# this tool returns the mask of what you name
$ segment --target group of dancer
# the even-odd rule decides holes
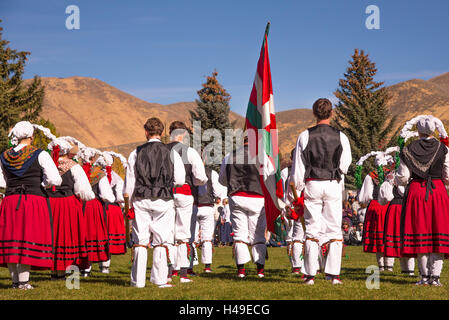
[[[173,287],[173,277],[180,276],[180,283],[192,283],[193,265],[198,263],[198,248],[205,273],[213,272],[214,209],[221,203],[230,213],[234,240],[232,253],[239,279],[247,276],[245,265],[251,261],[255,262],[258,278],[265,278],[265,261],[267,257],[265,200],[260,181],[259,169],[251,157],[251,140],[244,138],[244,145],[224,156],[219,173],[206,166],[206,152],[199,153],[188,145],[190,131],[183,122],[175,121],[169,126],[170,143],[160,141],[165,127],[159,118],[149,118],[142,128],[147,142],[133,150],[127,160],[120,154],[91,149],[72,137],[54,137],[48,129],[25,121],[17,123],[10,133],[12,147],[0,155],[0,187],[6,187],[5,197],[0,205],[0,264],[9,268],[13,288],[32,289],[29,279],[30,269],[52,269],[51,279],[64,279],[68,266],[78,266],[83,276],[89,277],[93,263],[99,263],[100,272],[109,273],[111,255],[125,254],[128,246],[131,250],[132,265],[130,275],[130,286],[141,288],[146,286],[148,248],[153,248],[150,282],[161,288]],[[449,254],[449,197],[445,187],[449,182],[449,159],[446,133],[441,121],[431,116],[420,116],[408,122],[402,131],[400,146],[368,154],[357,162],[356,180],[361,183],[361,172],[364,161],[374,155],[377,170],[367,175],[359,193],[359,201],[368,205],[363,236],[364,251],[376,253],[380,270],[392,271],[395,256],[400,258],[403,272],[414,275],[414,257],[418,259],[420,277],[418,284],[441,285],[439,279],[445,254]],[[352,160],[350,142],[343,133],[330,126],[333,110],[329,99],[318,99],[312,109],[317,124],[300,134],[292,154],[292,165],[282,171],[286,207],[282,215],[288,229],[288,249],[293,273],[304,275],[304,284],[314,285],[317,273],[322,271],[332,284],[341,285],[340,273],[343,247],[342,226],[342,202],[345,178]],[[41,130],[51,141],[48,147],[52,155],[31,145],[35,130]],[[124,182],[112,169],[114,157],[120,160],[126,171]],[[131,241],[127,241],[126,219],[132,220]],[[435,129],[439,131],[442,143],[433,137]],[[420,138],[406,145],[408,139],[416,136]],[[417,132],[410,131],[415,125]]]
[[[416,257],[420,278],[416,285],[426,285],[441,286],[440,278],[444,258],[449,256],[449,200],[447,188],[449,184],[449,167],[448,136],[440,119],[427,115],[421,115],[407,122],[401,132],[399,142],[400,146],[388,149],[384,152],[372,152],[361,159],[357,164],[361,167],[366,159],[371,156],[376,156],[375,164],[377,169],[366,176],[359,194],[359,201],[368,205],[365,220],[363,246],[365,252],[375,253],[380,271],[393,271],[394,258],[400,258],[401,272],[414,276]],[[404,142],[413,137],[419,137],[406,146]],[[439,140],[434,137],[436,130],[439,134]],[[411,130],[416,126],[416,131]]]
[[[121,204],[123,200],[123,180],[111,168],[113,160],[112,152],[103,152],[87,147],[72,137],[56,137],[46,128],[23,121],[16,124],[9,134],[12,147],[1,154],[0,177],[0,187],[6,187],[5,195],[0,208],[0,264],[8,267],[11,275],[13,288],[25,289],[34,289],[29,282],[31,269],[44,270],[52,269],[51,280],[65,279],[67,267],[77,266],[85,277],[90,275],[92,263],[99,263],[101,272],[109,273],[111,255],[126,253],[126,233]],[[37,148],[32,145],[35,130],[41,130],[51,141],[48,146],[51,154]]]

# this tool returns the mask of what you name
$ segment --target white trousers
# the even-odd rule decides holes
[[[341,268],[341,259],[343,244],[341,225],[342,223],[342,190],[341,185],[336,181],[307,181],[304,191],[304,201],[305,209],[304,216],[306,228],[305,255],[304,263],[305,273],[313,277],[319,269],[320,242],[324,242],[338,240],[329,243],[327,257],[325,260],[324,272],[331,275],[339,275]]]
[[[252,246],[252,255],[254,263],[265,264],[266,253],[267,251],[265,236],[266,222],[264,203],[264,198],[257,198],[237,196],[229,196],[229,202],[231,213],[231,220],[234,236],[234,248],[236,264],[244,264],[252,260],[248,247],[248,245]]]
[[[291,228],[291,236],[290,241],[292,241],[291,248],[291,262],[293,268],[303,268],[303,259],[302,255],[303,247],[305,236],[304,230],[301,223],[298,218],[298,220],[293,222]]]
[[[192,231],[194,230],[193,207],[194,198],[190,195],[176,194],[174,196],[174,202],[176,214],[175,223],[175,227],[174,232],[175,242],[177,246],[175,269],[179,270],[179,268],[189,268],[190,264],[189,255],[189,243],[192,237]]]
[[[175,213],[173,201],[158,200],[154,201],[146,199],[134,202],[133,206],[135,210],[135,218],[132,224],[132,235],[134,243],[142,246],[135,246],[133,252],[133,263],[131,273],[131,285],[137,287],[145,287],[147,264],[147,247],[150,243],[150,236],[152,233],[153,257],[153,261],[150,281],[157,285],[162,285],[167,283],[168,274],[167,245],[173,245],[173,239],[174,217]]]
[[[195,225],[195,229],[193,233],[195,238],[193,239],[197,244],[201,243],[202,247],[201,252],[201,262],[204,264],[212,264],[213,245],[214,231],[215,230],[214,207],[204,206],[199,206],[201,207],[194,206],[193,215],[196,221]]]

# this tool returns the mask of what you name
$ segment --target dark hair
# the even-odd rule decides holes
[[[164,126],[160,119],[155,117],[154,117],[147,120],[144,126],[144,128],[148,133],[151,136],[160,135],[158,136],[162,135],[162,134],[164,130]]]
[[[179,121],[175,121],[171,123],[169,129],[169,134],[171,135],[173,131],[180,129],[182,129],[188,131],[188,129],[184,122]]]
[[[325,120],[330,118],[331,116],[332,108],[332,104],[330,100],[329,99],[321,98],[316,101],[313,105],[313,113],[318,120]]]

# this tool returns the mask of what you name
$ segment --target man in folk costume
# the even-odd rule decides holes
[[[426,285],[441,286],[440,277],[443,265],[443,259],[449,255],[449,198],[445,186],[449,186],[449,166],[448,137],[441,120],[432,116],[422,116],[417,119],[416,126],[420,139],[413,141],[401,151],[400,158],[401,162],[396,174],[395,180],[398,185],[407,186],[405,197],[405,207],[402,213],[401,230],[402,256],[416,255],[421,278],[417,285]],[[435,129],[439,132],[441,142],[434,138]]]
[[[260,178],[255,159],[251,159],[247,138],[245,137],[244,146],[225,156],[222,163],[219,176],[219,183],[227,188],[229,206],[231,213],[231,219],[233,234],[233,251],[238,271],[237,276],[244,279],[246,276],[245,264],[252,260],[248,247],[251,246],[251,251],[253,260],[257,267],[257,273],[260,278],[264,278],[264,268],[267,251],[265,236],[266,222],[264,197],[260,182]]]
[[[55,248],[55,252],[52,277],[53,280],[65,279],[66,268],[72,265],[77,265],[81,267],[86,267],[88,247],[86,243],[87,229],[86,220],[83,213],[82,201],[89,201],[96,198],[85,172],[79,164],[72,160],[79,150],[77,146],[73,144],[66,137],[53,139],[47,147],[52,153],[52,158],[57,166],[62,179],[62,185],[49,189],[48,192],[53,218],[53,233]]]
[[[286,237],[287,247],[287,251],[292,267],[292,274],[300,274],[303,266],[303,249],[304,239],[305,235],[303,227],[299,219],[299,217],[295,216],[295,212],[291,211],[285,214],[286,221],[287,239]],[[284,188],[284,202],[288,203],[288,194],[290,187],[290,179],[292,164],[281,171],[281,177],[283,182]],[[291,159],[293,162],[293,158],[295,149],[292,149],[291,154]]]
[[[384,180],[384,177],[388,175],[394,167],[394,159],[390,156],[384,157],[382,151],[374,151],[362,157],[357,163],[358,166],[357,178],[362,169],[363,162],[371,156],[375,156],[375,165],[378,169],[369,173],[365,178],[358,196],[359,203],[367,205],[364,223],[362,241],[364,252],[375,253],[380,272],[381,271],[393,271],[394,258],[390,257],[385,257],[384,234],[384,227],[385,217],[388,207],[388,203],[380,204],[379,199],[379,194],[380,188]]]
[[[332,284],[341,284],[339,277],[340,272],[343,241],[341,226],[342,222],[342,194],[344,190],[344,177],[352,161],[349,141],[345,135],[330,126],[330,120],[332,116],[332,103],[327,99],[318,99],[313,106],[313,113],[317,121],[317,125],[301,133],[298,138],[292,166],[291,180],[294,184],[298,194],[304,193],[304,216],[306,229],[305,254],[304,260],[305,284],[314,285],[314,278],[319,267],[318,259],[320,252],[320,234],[324,229],[324,236],[327,240],[327,258],[325,264],[325,273],[329,275],[332,280]],[[289,199],[293,194],[289,192]]]
[[[6,187],[5,196],[0,206],[0,254],[0,265],[7,265],[12,279],[12,287],[26,290],[34,288],[29,282],[29,272],[31,268],[50,269],[54,262],[52,230],[52,218],[45,188],[61,185],[62,180],[53,161],[48,153],[31,145],[33,139],[34,129],[32,124],[27,121],[17,122],[9,135],[13,147],[0,154],[0,187]]]
[[[175,151],[181,156],[186,173],[184,186],[174,188],[174,201],[176,213],[174,237],[177,249],[173,256],[175,256],[174,270],[180,270],[181,283],[187,283],[193,281],[188,278],[188,273],[194,274],[191,268],[191,262],[193,250],[192,243],[193,232],[195,229],[194,219],[192,219],[194,199],[192,189],[196,186],[204,185],[207,181],[207,177],[202,159],[196,150],[183,143],[190,137],[186,126],[183,122],[175,121],[170,124],[169,133],[171,142],[167,145],[169,149]]]
[[[202,186],[196,186],[193,188],[194,202],[193,217],[195,228],[193,235],[195,237],[194,241],[201,249],[201,262],[205,265],[204,272],[208,273],[212,272],[211,268],[212,260],[215,223],[214,217],[215,205],[217,197],[221,202],[227,195],[227,191],[225,187],[220,184],[218,180],[219,178],[218,173],[209,167],[205,167],[206,176],[208,180],[206,184]]]
[[[413,257],[401,255],[400,227],[401,223],[401,214],[403,207],[403,198],[405,191],[405,187],[397,185],[394,180],[396,171],[392,170],[386,177],[384,182],[381,186],[379,192],[379,203],[382,205],[389,205],[385,215],[384,230],[384,236],[383,240],[384,246],[384,253],[385,257],[400,258],[400,262],[401,272],[414,277],[415,262]],[[400,147],[393,147],[388,149],[383,153],[386,155],[393,153],[399,154]],[[399,163],[398,158],[395,158],[395,167],[398,167]]]
[[[112,203],[107,203],[106,206],[109,246],[109,259],[106,261],[100,262],[99,266],[102,273],[109,273],[111,262],[110,255],[122,255],[126,253],[126,234],[124,217],[121,206],[124,202],[123,191],[124,185],[124,181],[116,172],[112,170],[113,158],[111,152],[103,152],[101,156],[98,158],[97,162],[103,169],[106,175],[108,181],[111,187],[116,201]],[[113,153],[121,160],[124,167],[126,170],[126,160],[123,156]]]
[[[148,142],[134,150],[129,156],[125,182],[125,193],[130,195],[130,203],[136,215],[132,223],[132,237],[135,244],[132,253],[133,261],[131,273],[131,286],[139,288],[145,287],[147,264],[147,249],[150,244],[150,236],[152,233],[153,261],[151,272],[151,282],[162,288],[173,286],[167,283],[168,278],[169,250],[168,245],[173,245],[173,234],[175,219],[175,212],[173,198],[173,187],[185,184],[186,175],[182,159],[179,154],[161,142],[161,136],[164,130],[164,126],[158,118],[149,118],[144,126],[145,134]]]
[[[81,269],[81,274],[85,277],[89,276],[91,272],[91,263],[103,262],[109,260],[109,246],[107,214],[107,204],[115,202],[115,197],[106,175],[101,164],[97,162],[102,152],[92,148],[82,148],[78,154],[85,164],[84,168],[91,168],[88,172],[88,177],[93,191],[95,195],[95,199],[84,202],[84,216],[86,217],[87,233],[88,259],[90,266],[82,271]]]

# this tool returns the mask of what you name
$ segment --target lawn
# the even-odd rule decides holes
[[[314,286],[305,286],[299,276],[290,274],[290,266],[285,248],[269,248],[269,259],[266,264],[266,278],[258,279],[254,264],[247,264],[248,277],[244,279],[237,278],[230,247],[215,248],[213,273],[208,274],[202,273],[202,265],[195,266],[195,271],[200,275],[193,277],[194,283],[180,284],[178,278],[174,279],[175,288],[160,289],[149,282],[149,271],[147,275],[147,287],[140,289],[129,287],[130,269],[130,254],[112,257],[111,274],[98,273],[98,264],[93,266],[93,275],[89,278],[81,278],[80,289],[67,289],[64,281],[49,281],[49,271],[32,271],[31,279],[35,289],[26,291],[11,289],[9,274],[7,268],[0,268],[0,299],[5,300],[38,299],[51,300],[57,299],[70,300],[95,300],[99,299],[112,300],[118,299],[123,300],[305,300],[339,299],[350,300],[376,300],[380,299],[395,300],[412,299],[416,300],[437,299],[449,299],[449,283],[448,264],[444,267],[441,280],[444,287],[418,287],[414,285],[418,278],[400,274],[399,261],[395,261],[394,273],[381,273],[379,289],[367,289],[366,281],[369,274],[365,273],[366,267],[376,264],[375,255],[363,253],[361,247],[346,247],[346,255],[342,261],[341,286],[332,286],[330,282],[325,280],[323,275],[318,275]]]

